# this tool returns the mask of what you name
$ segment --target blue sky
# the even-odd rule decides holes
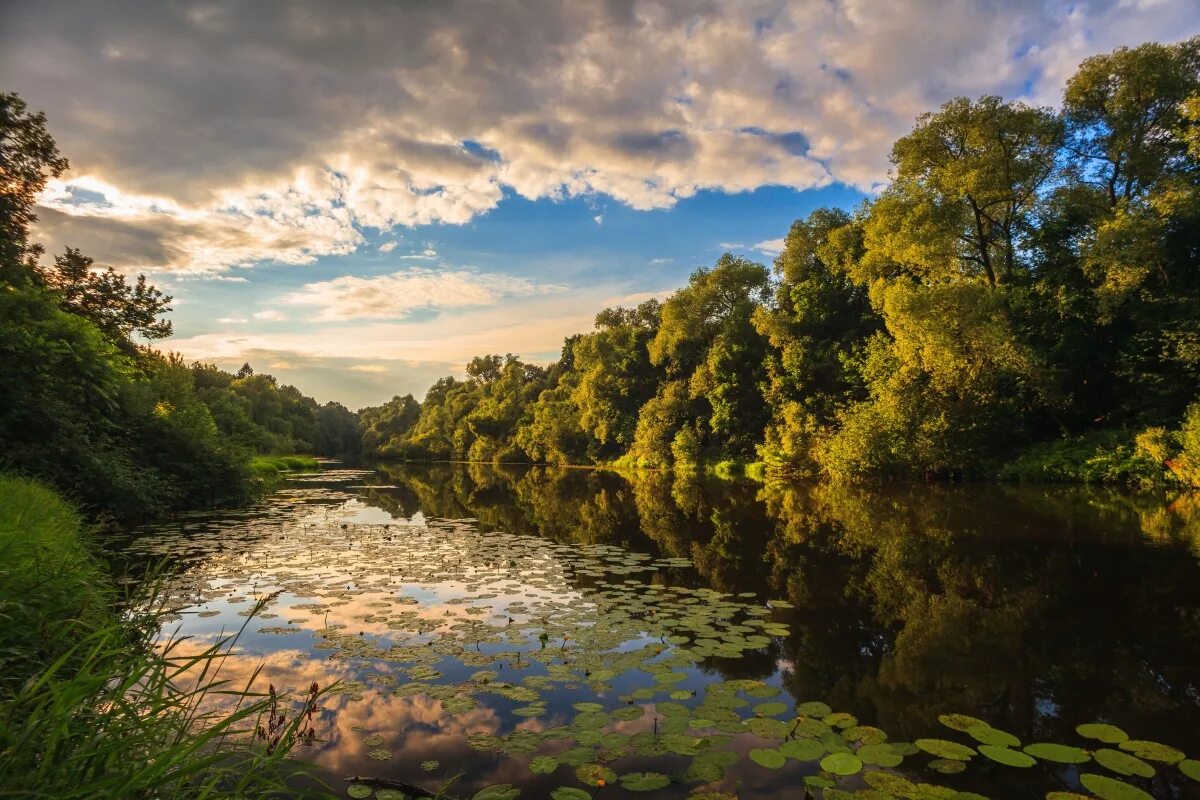
[[[316,397],[358,407],[424,388],[477,354],[510,351],[535,361],[555,358],[564,336],[587,330],[600,307],[664,295],[729,248],[768,264],[792,221],[820,205],[852,206],[887,182],[889,145],[921,114],[956,96],[991,94],[1051,107],[1083,57],[1150,40],[1174,41],[1200,32],[1200,5],[1193,0],[907,0],[887,4],[869,0],[507,0],[437,3],[197,0],[179,2],[18,0],[0,5],[0,71],[5,86],[47,114],[51,131],[73,166],[40,197],[38,235],[50,253],[70,245],[127,274],[144,273],[176,297],[174,336],[164,344],[187,357],[235,368],[245,360]]]

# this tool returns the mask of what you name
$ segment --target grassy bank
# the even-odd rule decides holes
[[[165,610],[152,593],[129,605],[147,611],[120,611],[110,577],[89,554],[90,544],[78,513],[50,488],[28,479],[0,475],[0,796],[60,798],[205,798],[278,796],[299,768],[286,754],[306,730],[319,695],[315,692],[287,711],[290,722],[271,728],[268,743],[259,742],[254,734],[275,706],[271,698],[255,691],[253,676],[245,685],[231,685],[218,678],[219,666],[231,649],[235,636],[199,650],[182,641],[162,643],[157,638]]]
[[[252,476],[261,480],[274,480],[284,473],[293,472],[309,472],[317,470],[320,464],[316,457],[305,455],[257,455],[252,457],[249,470]]]

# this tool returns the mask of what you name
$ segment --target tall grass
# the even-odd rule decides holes
[[[250,472],[256,478],[269,480],[287,472],[307,472],[316,471],[319,467],[319,462],[315,457],[303,455],[257,455],[251,459]]]
[[[152,589],[122,612],[109,602],[115,593],[104,587],[108,577],[88,556],[77,516],[55,493],[30,481],[0,476],[0,606],[6,615],[0,633],[4,673],[0,678],[0,797],[45,798],[241,798],[298,796],[295,782],[304,768],[288,756],[295,744],[312,739],[315,709],[321,695],[315,684],[304,697],[291,702],[259,687],[257,670],[241,685],[222,678],[220,669],[236,643],[237,634],[198,649],[187,638],[157,639],[167,610]]]

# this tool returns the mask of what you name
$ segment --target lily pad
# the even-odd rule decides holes
[[[749,756],[752,761],[764,767],[772,769],[777,769],[783,766],[786,762],[786,758],[782,752],[778,750],[769,748],[757,748],[749,750]]]
[[[928,767],[939,773],[948,775],[962,773],[966,768],[965,762],[948,759],[935,759],[928,764]]]
[[[1178,763],[1185,758],[1185,754],[1180,750],[1160,743],[1144,740],[1127,740],[1119,744],[1120,749],[1131,753],[1143,759],[1170,764]]]
[[[962,744],[946,740],[926,738],[916,740],[915,743],[918,748],[937,757],[961,761],[967,761],[975,755],[975,750]]]
[[[635,772],[620,776],[620,785],[628,791],[637,792],[653,791],[669,785],[671,779],[664,774],[651,772]]]
[[[889,743],[866,744],[855,753],[864,763],[888,768],[899,766],[905,756]]]
[[[1028,768],[1033,766],[1037,763],[1036,759],[1020,751],[1000,746],[989,744],[983,744],[978,747],[978,752],[993,761],[1008,766],[1022,768]]]
[[[1129,739],[1128,735],[1121,729],[1109,724],[1101,723],[1088,723],[1077,726],[1076,731],[1083,737],[1100,741],[1109,744],[1118,744]]]
[[[550,795],[553,800],[591,800],[591,795],[587,792],[576,787],[562,786],[552,790]]]
[[[1122,781],[1090,773],[1085,773],[1080,776],[1080,782],[1087,790],[1103,800],[1153,800],[1152,796],[1138,788]]]
[[[560,764],[554,756],[542,755],[533,758],[529,765],[530,771],[536,774],[549,774],[554,772]]]
[[[352,784],[347,787],[347,795],[352,798],[369,798],[372,793],[371,787],[361,784]]]
[[[823,756],[826,751],[824,745],[813,739],[794,739],[782,743],[777,750],[787,757],[799,761],[813,761]]]
[[[973,725],[965,732],[981,744],[1003,747],[1018,747],[1022,744],[1017,737],[1005,731],[994,728],[989,725]]]
[[[980,726],[989,727],[986,722],[977,718],[971,716],[960,714],[943,714],[938,717],[940,723],[950,728],[965,733],[972,727]]]
[[[862,770],[863,763],[856,755],[848,753],[833,753],[822,759],[820,765],[822,769],[836,775],[845,776],[856,774]]]
[[[612,783],[616,780],[617,776],[615,772],[609,768],[598,764],[586,764],[577,768],[575,772],[577,778],[581,783],[591,786],[599,786]]]
[[[1103,748],[1095,751],[1092,755],[1095,761],[1110,770],[1122,775],[1149,778],[1154,776],[1155,770],[1151,765],[1131,754],[1108,748]]]
[[[1063,764],[1077,764],[1089,762],[1091,758],[1088,752],[1080,748],[1053,743],[1036,743],[1024,747],[1024,752],[1038,759]]]
[[[1187,759],[1179,763],[1179,768],[1182,773],[1193,780],[1200,782],[1200,760]]]

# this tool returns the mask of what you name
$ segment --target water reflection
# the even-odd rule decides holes
[[[995,486],[838,487],[731,484],[653,472],[634,476],[588,470],[495,468],[478,465],[384,466],[376,474],[339,482],[320,477],[242,518],[243,538],[229,539],[229,517],[184,524],[188,545],[172,542],[171,553],[183,557],[198,612],[218,612],[187,619],[188,633],[212,637],[256,594],[272,590],[256,577],[272,571],[313,583],[319,601],[308,605],[302,593],[285,594],[276,603],[279,619],[242,641],[245,671],[262,659],[273,683],[292,687],[349,675],[351,688],[325,708],[330,733],[315,759],[333,774],[391,774],[428,785],[452,766],[469,766],[468,787],[498,781],[524,785],[540,797],[560,782],[531,776],[525,763],[467,747],[470,732],[536,730],[568,720],[570,704],[588,697],[564,689],[553,697],[547,714],[527,720],[511,716],[514,707],[480,704],[449,715],[437,699],[393,694],[385,669],[365,651],[331,666],[308,633],[319,628],[380,641],[396,626],[395,607],[382,614],[375,592],[385,589],[407,599],[398,608],[406,626],[427,632],[486,615],[452,601],[471,592],[473,577],[431,571],[426,582],[395,577],[422,564],[388,562],[355,585],[333,584],[341,568],[369,563],[379,548],[357,526],[395,536],[438,536],[437,520],[548,542],[543,567],[556,557],[552,545],[599,546],[693,562],[694,572],[669,561],[644,580],[784,599],[792,606],[773,615],[790,626],[790,634],[736,657],[708,653],[682,685],[701,689],[706,680],[748,678],[782,685],[795,700],[820,698],[903,741],[945,733],[936,718],[946,712],[972,713],[1029,741],[1068,740],[1078,722],[1105,720],[1195,754],[1200,746],[1200,503],[1082,490]],[[531,587],[525,568],[503,578],[512,594],[489,598],[498,607],[537,605],[539,598],[584,602],[596,576],[559,571]],[[335,515],[344,539],[320,541],[327,551],[298,571],[286,538]],[[983,763],[963,785],[997,796],[1025,796],[1029,777]],[[741,763],[725,779],[745,797],[787,796],[779,778]],[[360,732],[384,731],[402,764],[371,761]],[[1195,789],[1163,774],[1153,784],[1157,796],[1185,796]],[[438,759],[437,771],[423,775],[415,764]],[[273,543],[255,548],[253,537]]]

